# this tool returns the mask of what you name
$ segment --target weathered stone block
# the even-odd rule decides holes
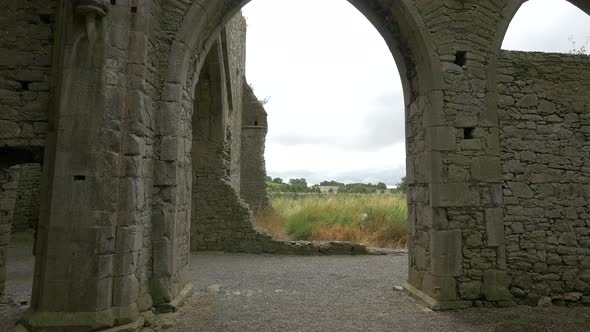
[[[417,154],[413,162],[413,166],[415,174],[415,179],[413,180],[420,183],[431,182],[436,182],[440,181],[441,173],[443,168],[442,157],[440,152],[434,151],[429,151],[421,154]]]
[[[512,192],[514,196],[521,198],[531,198],[535,195],[531,189],[527,183],[521,182],[507,182],[508,186]]]
[[[478,248],[482,247],[483,245],[482,235],[483,234],[478,231],[463,231],[464,235],[464,242],[467,247]]]
[[[425,273],[423,278],[422,285],[422,291],[431,296],[433,299],[441,301],[449,301],[457,299],[456,282],[454,277],[437,276],[430,273]]]
[[[464,282],[460,283],[459,288],[459,292],[461,299],[466,300],[475,300],[480,298],[482,293],[482,282],[480,281],[471,281],[467,282]]]
[[[431,196],[430,201],[433,207],[448,207],[471,206],[478,206],[480,202],[480,198],[479,189],[476,187],[466,183],[435,183],[431,185]]]
[[[526,108],[536,106],[539,104],[539,100],[537,95],[533,94],[528,94],[524,96],[516,103],[517,108],[518,107]]]
[[[414,263],[413,266],[420,270],[425,270],[428,268],[427,263],[427,251],[423,248],[419,246],[415,246],[412,252],[413,252],[413,259]]]
[[[482,150],[482,143],[480,139],[466,139],[461,142],[461,150]]]
[[[173,162],[157,161],[155,165],[155,185],[163,186],[168,185],[172,185],[176,184],[176,179],[177,163]]]
[[[440,276],[460,276],[462,272],[463,255],[462,254],[462,232],[458,230],[444,231],[432,230],[430,233],[430,253],[431,261],[430,272],[435,275]]]
[[[439,151],[453,151],[457,149],[456,142],[456,129],[453,127],[446,127],[439,126],[435,127],[430,127],[426,129],[426,135],[425,140],[427,147],[432,150]]]
[[[571,246],[574,247],[578,245],[578,240],[577,242],[576,234],[572,232],[565,232],[567,233],[562,233],[560,237],[559,238],[559,243],[567,246]]]
[[[424,224],[428,225],[434,229],[439,230],[444,230],[448,228],[448,221],[447,210],[444,208],[435,208],[428,206],[423,208],[421,216],[424,218]]]
[[[133,273],[129,275],[113,277],[113,305],[120,307],[127,306],[133,304],[138,297],[139,293],[139,284],[137,278]]]
[[[20,128],[16,122],[10,121],[0,120],[0,139],[13,138],[18,137],[20,132]]]
[[[486,270],[483,277],[484,285],[484,294],[487,300],[492,301],[501,301],[510,300],[511,298],[510,292],[508,290],[508,279],[505,271],[495,270]]]
[[[505,245],[504,230],[504,212],[502,208],[494,208],[492,209],[486,209],[485,213],[486,223],[486,231],[487,245],[491,247],[496,247]]]
[[[496,157],[481,157],[479,158],[475,158],[471,160],[471,170],[472,180],[476,181],[485,182],[500,182],[502,175],[502,168],[500,163],[500,159]]]

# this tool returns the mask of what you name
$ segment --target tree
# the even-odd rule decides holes
[[[273,181],[272,177],[268,176],[266,176],[265,179],[265,181],[269,182],[273,182]]]
[[[333,180],[331,181],[324,181],[320,182],[320,186],[332,186],[343,187],[345,186],[344,183],[341,183]]]
[[[281,184],[285,183],[283,181],[283,179],[279,178],[274,178],[272,181],[274,183]]]
[[[401,182],[397,184],[397,189],[403,193],[407,193],[408,186],[407,182],[407,178],[404,176],[403,178],[402,176]]]
[[[379,182],[377,185],[377,189],[382,190],[386,190],[387,188],[386,184],[382,182]]]
[[[307,187],[307,184],[306,179],[302,178],[298,178],[294,179],[290,179],[289,181],[289,184],[294,185],[301,185]]]

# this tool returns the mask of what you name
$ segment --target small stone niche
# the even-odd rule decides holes
[[[80,181],[84,181],[86,180],[86,176],[82,175],[75,175],[74,177],[74,181],[78,182]]]
[[[455,59],[454,63],[459,66],[462,67],[464,67],[467,63],[467,52],[465,51],[457,51],[455,55]]]
[[[30,89],[30,82],[28,81],[19,81],[21,87],[21,91],[29,91]]]

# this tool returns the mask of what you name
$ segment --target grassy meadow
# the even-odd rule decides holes
[[[373,194],[319,194],[295,195],[275,194],[270,197],[273,208],[267,210],[259,211],[256,216],[256,227],[260,230],[272,235],[279,239],[286,240],[331,241],[348,241],[365,244],[371,247],[390,248],[405,248],[407,241],[407,205],[405,196],[399,194],[385,193]]]

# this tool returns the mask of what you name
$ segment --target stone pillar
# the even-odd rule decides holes
[[[409,119],[423,113],[424,143],[425,154],[414,159],[408,168],[413,174],[415,181],[410,187],[409,201],[415,206],[410,213],[410,271],[408,289],[418,296],[435,309],[451,309],[470,306],[477,302],[485,302],[496,305],[511,305],[511,297],[507,289],[506,262],[503,227],[501,172],[497,112],[496,108],[494,51],[479,49],[493,45],[493,40],[477,41],[470,39],[479,32],[476,24],[465,31],[461,28],[442,29],[433,43],[438,43],[445,38],[452,41],[447,45],[439,45],[440,71],[443,78],[439,91],[433,91],[428,98],[419,98],[410,106]],[[432,2],[433,6],[440,7],[442,17],[448,14],[449,20],[466,15],[468,10],[472,10],[472,18],[488,10],[485,6],[468,8],[444,9],[444,5]],[[428,190],[424,190],[423,182],[428,183]]]
[[[128,324],[141,324],[138,279],[141,274],[139,263],[143,241],[143,228],[129,221],[134,219],[120,210],[128,210],[119,192],[140,194],[140,189],[127,181],[123,170],[134,169],[135,165],[126,162],[123,140],[127,130],[126,77],[129,52],[129,26],[136,22],[137,8],[132,12],[130,2],[122,1],[112,4],[105,0],[60,1],[54,55],[54,79],[53,94],[55,98],[46,148],[43,173],[40,221],[37,236],[35,271],[31,305],[23,320],[23,325],[32,331],[97,330]]]
[[[13,168],[0,169],[0,295],[3,294],[5,288],[7,261],[7,250],[10,240],[13,212],[16,199],[17,177],[17,167],[11,167]]]

